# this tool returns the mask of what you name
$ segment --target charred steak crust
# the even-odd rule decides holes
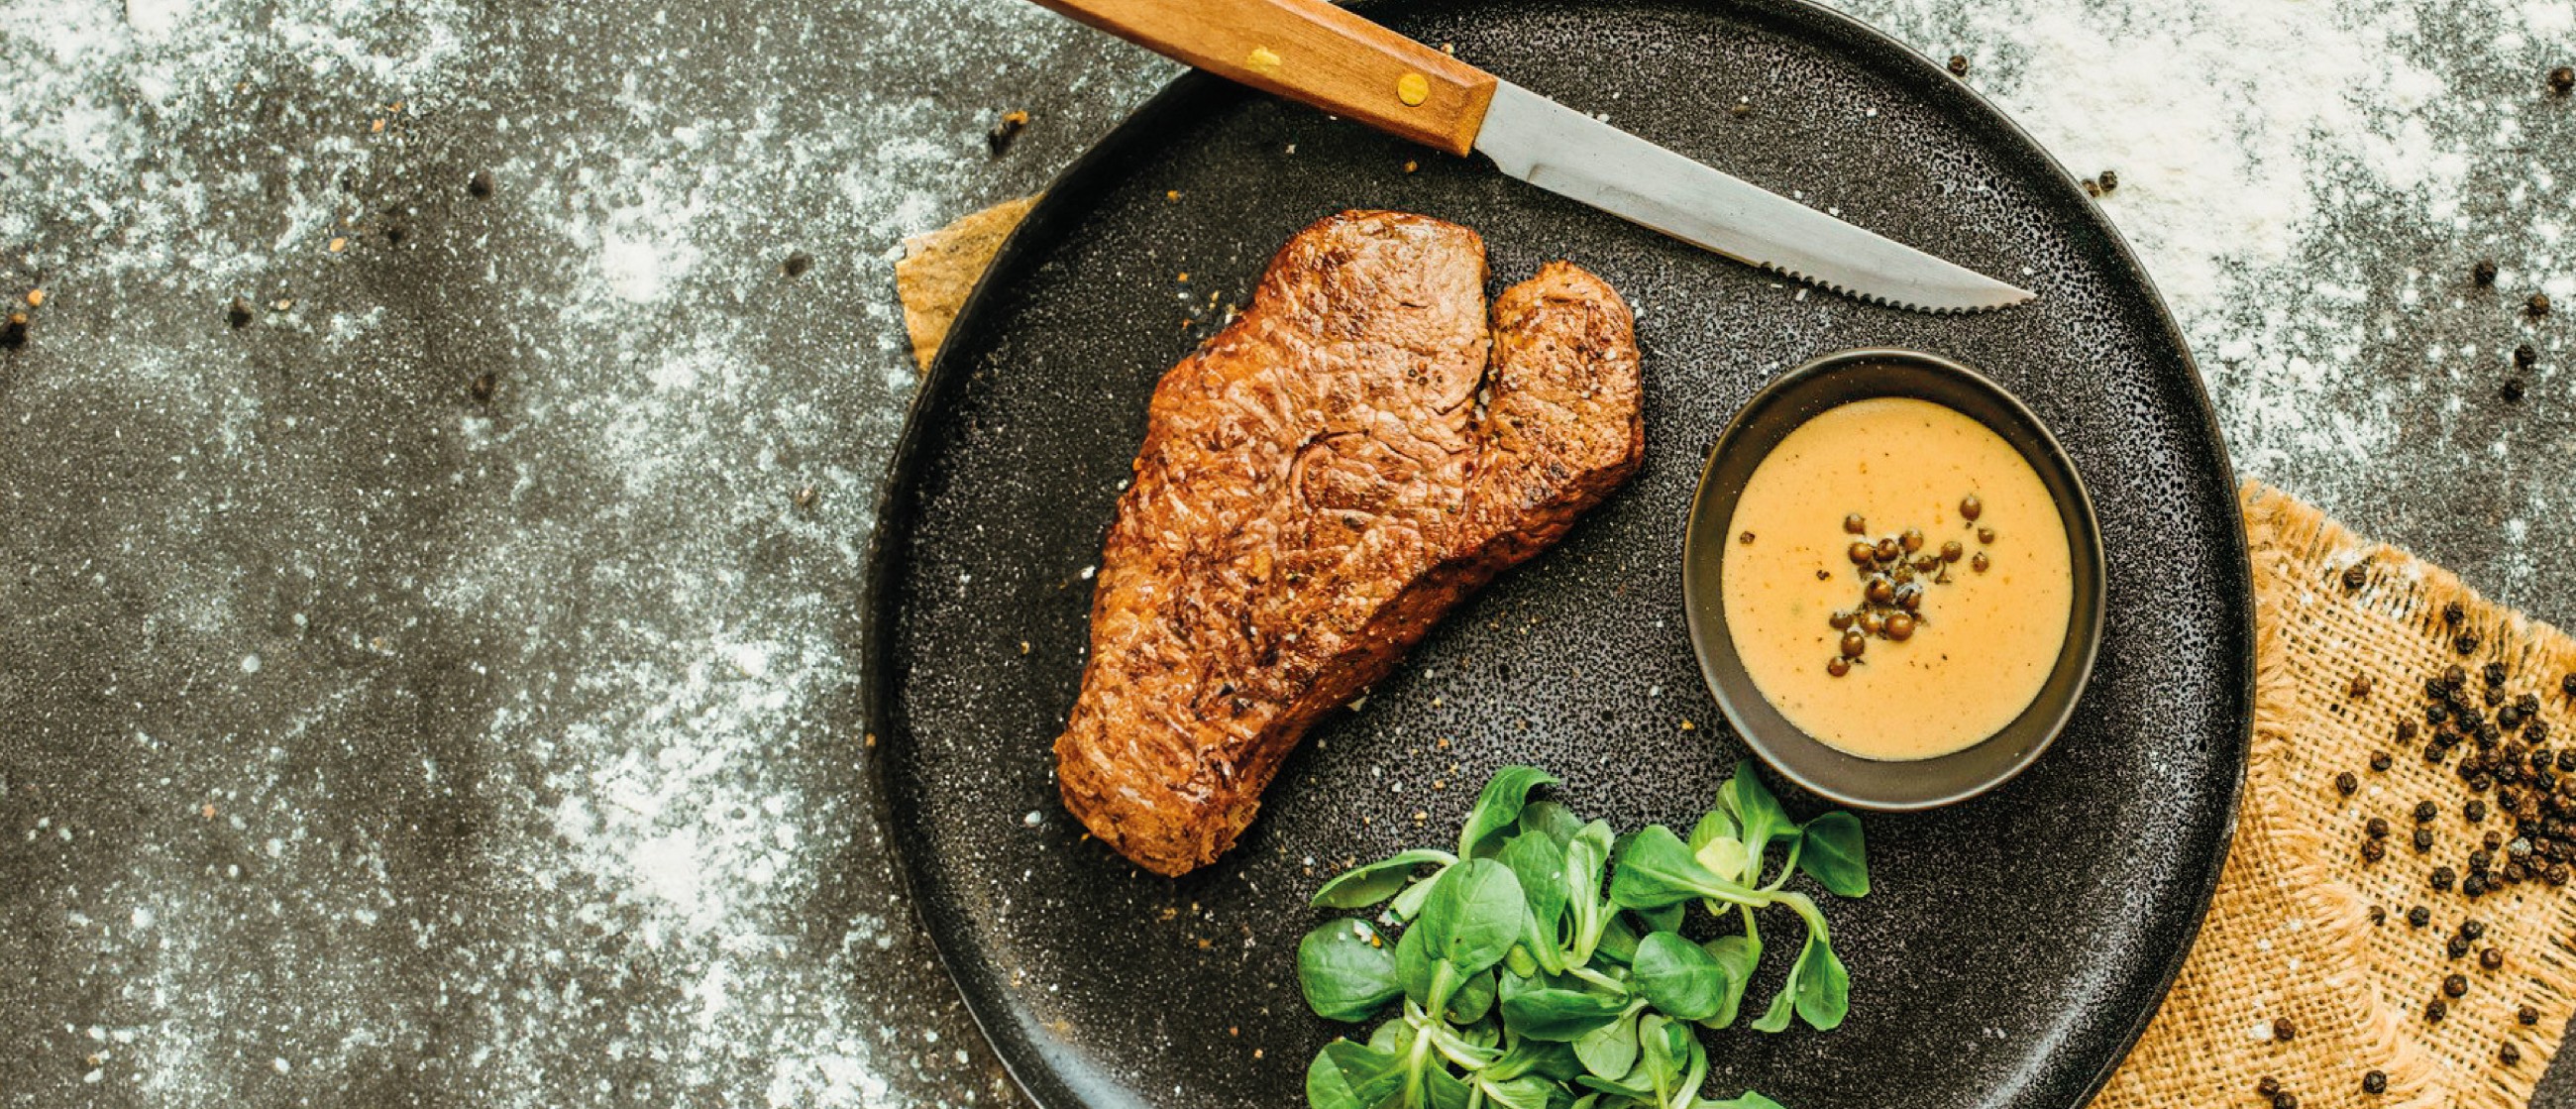
[[[1291,238],[1269,265],[1244,314],[1164,376],[1150,401],[1148,429],[1105,545],[1092,608],[1090,653],[1077,702],[1055,747],[1062,799],[1093,833],[1145,869],[1178,876],[1224,853],[1249,823],[1279,764],[1315,719],[1385,675],[1449,608],[1503,570],[1543,550],[1636,469],[1643,450],[1639,364],[1630,310],[1605,282],[1565,262],[1551,263],[1486,307],[1484,246],[1473,230],[1419,215],[1354,210],[1319,221]]]

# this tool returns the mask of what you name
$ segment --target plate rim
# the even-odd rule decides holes
[[[915,523],[903,504],[916,487],[925,458],[926,419],[972,376],[959,368],[968,345],[943,341],[912,395],[880,476],[859,596],[856,665],[865,777],[872,785],[883,855],[918,926],[974,1025],[1020,1093],[1040,1109],[1103,1109],[1044,1061],[1048,1052],[1024,1033],[1014,1007],[966,970],[969,957],[931,915],[922,863],[905,846],[895,797],[908,786],[897,766],[898,747],[909,734],[889,708],[891,577]],[[1097,180],[1128,152],[1156,142],[1155,121],[1189,105],[1257,95],[1202,71],[1188,70],[1148,97],[1054,177],[995,253],[951,322],[952,337],[972,326],[988,309],[1003,278],[1023,273],[1047,231],[1101,191]],[[2224,531],[2234,555],[2222,568],[2235,579],[2230,599],[2244,615],[2242,656],[2234,684],[2245,700],[2233,737],[2235,750],[2250,756],[2259,651],[2251,562],[2242,515],[2235,507],[2241,485],[2196,356],[2166,300],[2134,249],[2098,205],[2087,203],[2085,227],[2100,237],[2102,250],[2143,292],[2161,331],[2180,358],[2202,438],[2213,450],[2227,490]],[[1803,35],[1825,30],[1878,48],[1915,72],[1889,76],[1930,78],[1919,93],[1949,114],[1964,115],[2034,154],[2068,194],[2081,194],[2081,185],[2056,154],[1978,89],[1952,77],[1940,63],[1886,31],[1816,0],[1725,0],[1714,7],[1728,14],[1791,24]],[[2248,759],[2238,757],[2221,784],[2227,799],[2215,850],[2191,899],[2198,907],[2152,977],[2154,999],[2119,1026],[2117,1050],[2086,1079],[2069,1109],[2090,1104],[2135,1049],[2198,943],[2242,818]],[[1341,5],[1363,15],[1412,7],[1412,0],[1352,0]],[[1944,95],[1963,98],[1958,105],[1938,105]]]

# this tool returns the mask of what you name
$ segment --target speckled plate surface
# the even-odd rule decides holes
[[[1732,413],[1769,378],[1826,350],[1863,346],[1919,347],[1979,365],[2023,397],[2060,436],[2096,499],[2109,557],[2106,633],[2094,681],[2055,751],[2000,791],[1933,813],[1867,816],[1876,892],[1833,910],[1853,982],[1852,1018],[1835,1033],[1714,1033],[1712,1091],[1758,1087],[1794,1109],[2080,1105],[2141,1031],[2196,932],[2234,823],[2251,697],[2251,603],[2230,472],[2187,351],[2137,264],[2068,176],[2009,122],[1925,60],[1838,15],[1789,0],[1728,3],[1465,1],[1374,6],[1372,15],[1520,83],[1767,186],[2038,291],[2036,304],[2004,314],[1939,318],[1895,312],[1801,289],[1493,174],[1209,79],[1184,78],[1061,179],[994,266],[921,392],[885,497],[868,597],[869,714],[894,844],[920,913],[972,1010],[1026,1090],[1045,1107],[1294,1105],[1315,1049],[1343,1029],[1305,1011],[1294,983],[1294,942],[1318,917],[1303,900],[1333,867],[1452,835],[1476,785],[1497,765],[1528,761],[1562,773],[1571,804],[1625,826],[1693,820],[1742,751],[1701,685],[1681,615],[1680,537],[1705,450]],[[1145,875],[1084,836],[1055,799],[1050,746],[1077,691],[1090,577],[1157,378],[1238,303],[1274,249],[1303,224],[1343,207],[1403,208],[1465,222],[1486,236],[1497,288],[1560,256],[1605,276],[1637,305],[1646,364],[1648,458],[1640,473],[1557,549],[1506,576],[1450,617],[1358,711],[1326,723],[1285,766],[1258,823],[1227,858],[1178,882]],[[1783,799],[1802,817],[1818,805],[1792,790]]]

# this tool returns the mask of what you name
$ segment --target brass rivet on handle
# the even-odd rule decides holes
[[[1408,106],[1419,106],[1427,100],[1430,89],[1428,79],[1418,72],[1408,72],[1400,77],[1396,84],[1397,95],[1402,103]]]

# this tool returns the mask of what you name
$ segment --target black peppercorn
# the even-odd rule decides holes
[[[1953,54],[1947,62],[1947,68],[1954,76],[1963,77],[1968,74],[1970,67],[1969,59],[1962,55]]]
[[[2462,632],[2455,639],[2453,644],[2457,653],[2464,656],[2474,654],[2479,647],[2480,639],[2474,632]]]
[[[2463,805],[2463,814],[2466,820],[2472,823],[2481,823],[2487,818],[2488,810],[2486,802],[2478,799],[2472,799]]]
[[[2482,939],[2486,932],[2486,926],[2481,920],[2473,919],[2463,920],[2459,930],[2459,934],[2473,941]]]
[[[2281,1091],[2281,1086],[2277,1078],[2269,1075],[2259,1077],[2255,1087],[2258,1096],[2267,1099],[2277,1096]]]
[[[469,176],[467,183],[468,194],[477,199],[486,199],[493,195],[495,184],[493,176],[486,170],[477,170]]]
[[[2288,1017],[2279,1017],[2272,1022],[2272,1030],[2274,1038],[2279,1041],[2286,1042],[2296,1038],[2296,1026]]]
[[[2416,805],[2413,811],[2414,820],[2419,823],[2428,823],[2436,819],[2438,815],[2438,808],[2435,803],[2429,800],[2422,800]]]
[[[2362,1080],[2362,1087],[2364,1092],[2375,1095],[2385,1093],[2388,1085],[2387,1075],[2382,1071],[2374,1069],[2365,1073]]]
[[[2384,841],[2373,839],[2368,839],[2363,842],[2360,848],[2360,853],[2366,862],[2375,863],[2382,861],[2387,853]]]
[[[2537,1024],[2540,1014],[2535,1007],[2528,1005],[2522,1005],[2517,1009],[2516,1019],[2519,1024],[2526,1026],[2533,1026]]]
[[[2416,851],[2420,853],[2427,852],[2431,849],[2433,842],[2432,832],[2427,828],[2419,827],[2413,832],[2412,843]]]
[[[2501,970],[2504,964],[2504,957],[2500,949],[2489,947],[2481,951],[2479,957],[2479,964],[2482,969],[2489,971]]]
[[[1971,558],[1970,563],[1973,570],[1980,573],[1986,572],[1990,567],[1990,557],[1984,552],[1980,551]]]
[[[2355,674],[2348,684],[2348,694],[2354,698],[2365,698],[2372,692],[2373,682],[2367,674]]]
[[[2501,662],[2490,661],[2481,668],[2481,676],[2487,686],[2493,687],[2503,685],[2509,676],[2507,669]]]
[[[2508,377],[2499,388],[2499,398],[2508,403],[2518,403],[2525,398],[2527,387],[2520,377]]]
[[[2456,999],[2464,996],[2467,991],[2467,981],[2464,975],[2453,973],[2448,975],[2442,980],[2441,987],[2442,993],[2447,997]]]
[[[2406,920],[2411,927],[2420,929],[2425,927],[2429,924],[2430,916],[2429,909],[2424,906],[2418,905],[2409,909],[2406,915]]]
[[[2533,292],[2526,302],[2525,309],[2527,314],[2535,319],[2545,317],[2550,313],[2551,305],[2550,299],[2545,292]]]
[[[2562,65],[2552,68],[2545,76],[2545,85],[2554,93],[2565,96],[2576,89],[2576,67]]]
[[[2436,867],[2428,877],[2428,883],[2432,889],[2441,892],[2448,892],[2457,881],[2457,873],[2452,867],[2445,865]]]
[[[2299,1101],[2295,1093],[2284,1091],[2273,1097],[2272,1102],[2273,1109],[2297,1109]]]
[[[2474,285],[2481,287],[2490,287],[2495,284],[2498,273],[2498,265],[2492,259],[2481,259],[2472,265],[2471,277]]]
[[[2382,906],[2372,905],[2368,911],[2368,917],[2374,926],[2384,926],[2387,916],[2386,909]]]
[[[2448,1006],[2446,1002],[2438,997],[2427,1003],[2424,1012],[2424,1017],[2427,1022],[2439,1022],[2447,1016]]]
[[[2498,1054],[2499,1060],[2502,1064],[2509,1067],[2517,1065],[2520,1060],[2520,1052],[2517,1046],[2509,1041],[2500,1045]]]
[[[2470,942],[2455,935],[2446,942],[2446,955],[2452,959],[2458,959],[2466,957],[2471,948]]]
[[[2528,370],[2536,364],[2537,352],[2530,343],[2523,343],[2516,346],[2512,355],[2513,365],[2519,369]],[[2452,602],[2451,607],[2457,607],[2457,602]]]
[[[2390,769],[2392,762],[2391,756],[2384,752],[2377,752],[2372,755],[2369,761],[2370,768],[2376,772],[2384,772]]]
[[[2356,775],[2348,771],[2338,773],[2335,779],[2335,787],[2341,794],[2349,796],[2357,792],[2359,783]]]
[[[2367,568],[2365,563],[2355,563],[2344,571],[2341,579],[2345,588],[2349,590],[2359,590],[2367,581]]]
[[[2390,832],[2390,825],[2384,818],[2372,817],[2365,823],[2365,830],[2368,836],[2373,839],[2384,839]]]
[[[229,304],[226,311],[226,319],[229,326],[235,329],[246,327],[254,319],[254,308],[244,299],[236,296]]]

